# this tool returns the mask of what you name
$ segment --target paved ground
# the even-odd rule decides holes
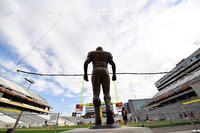
[[[184,126],[179,126],[169,127],[155,128],[150,129],[155,133],[191,133],[192,131],[193,129],[194,131],[194,126],[190,125],[182,125]],[[200,124],[198,124],[196,125],[197,129],[200,129]]]
[[[90,131],[92,133],[120,133],[126,132],[127,133],[150,133],[152,131],[154,133],[196,133],[191,131],[193,131],[195,129],[193,125],[184,125],[180,126],[167,127],[157,128],[152,128],[151,131],[148,127],[148,132],[146,128],[146,130],[140,130],[141,127],[134,127],[133,126],[134,130],[130,130],[130,131],[125,128],[130,128],[132,127],[128,127],[124,126],[118,130],[117,131],[113,131],[109,129],[108,131],[105,129],[101,131],[102,130],[93,129],[87,130],[89,129],[76,129],[68,131],[61,132],[64,133],[82,133],[80,132],[88,133]],[[196,132],[197,133],[200,133],[200,128],[200,124],[196,124],[196,128],[199,129],[199,132]],[[124,130],[126,129],[126,131],[122,131]]]
[[[153,133],[150,128],[146,127],[135,127],[123,126],[119,128],[109,128],[99,129],[101,128],[95,129],[81,128],[77,128],[72,130],[61,132],[64,133]]]

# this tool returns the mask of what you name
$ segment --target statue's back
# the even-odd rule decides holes
[[[107,69],[107,65],[110,59],[112,59],[112,55],[108,52],[102,51],[93,51],[89,53],[88,56],[90,57],[93,64],[93,68],[98,67],[106,67]]]

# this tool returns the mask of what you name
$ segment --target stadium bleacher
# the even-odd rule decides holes
[[[1,95],[0,100],[0,107],[6,107],[13,108],[21,110],[23,110],[31,112],[42,113],[48,113],[51,107],[50,106],[46,100],[42,98],[38,95],[37,94],[32,92],[29,90],[25,89],[18,85],[2,77],[0,77],[0,91]]]
[[[0,128],[9,128],[13,127],[21,111],[23,111],[17,126],[20,127],[41,127],[45,125],[45,121],[47,120],[48,125],[52,126],[56,124],[57,118],[58,113],[52,113],[50,112],[50,108],[51,108],[47,101],[41,97],[37,94],[29,90],[25,89],[18,85],[2,77],[0,77]],[[58,125],[65,125],[63,124],[70,125],[74,125],[74,123],[68,119],[63,118],[59,117],[58,121]],[[55,119],[51,119],[54,117],[50,117],[54,115],[55,116],[56,115]]]
[[[58,113],[40,114],[33,113],[27,112],[23,112],[22,117],[21,115],[20,120],[18,126],[19,127],[23,128],[34,127],[41,127],[45,126],[46,119],[49,126],[54,126],[56,123],[56,119],[51,119],[51,115],[58,115]],[[20,113],[14,112],[0,111],[0,128],[8,128],[13,127],[19,114]],[[59,126],[70,125],[74,125],[78,122],[74,121],[75,123],[75,124],[69,119],[68,119],[65,117],[59,117],[58,120],[58,124]]]

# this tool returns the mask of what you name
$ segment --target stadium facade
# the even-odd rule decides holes
[[[149,108],[153,108],[163,106],[172,103],[176,103],[174,102],[186,99],[189,99],[194,96],[198,96],[197,95],[193,86],[200,83],[200,49],[199,49],[195,51],[195,52],[185,59],[184,59],[177,64],[176,67],[171,70],[171,71],[156,82],[155,85],[157,88],[159,92],[151,99],[148,105],[149,105]]]
[[[183,117],[181,116],[187,117],[184,112],[182,107],[182,103],[185,102],[196,99],[198,99],[200,96],[200,49],[196,50],[196,51],[186,58],[182,60],[170,71],[156,82],[155,83],[156,88],[157,86],[158,92],[158,93],[150,99],[146,106],[145,106],[139,110],[134,110],[134,111],[130,117],[130,119],[139,120],[151,119],[152,120],[170,120],[174,119],[175,120],[180,119]],[[187,105],[188,112],[193,116],[197,117],[197,119],[200,118],[200,103],[198,102],[191,105]]]
[[[150,99],[132,99],[128,100],[128,102],[123,104],[123,105],[127,111],[128,113],[132,113],[138,110],[142,110],[140,109],[143,108],[146,106]]]

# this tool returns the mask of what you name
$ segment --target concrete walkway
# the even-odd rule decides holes
[[[168,127],[156,128],[152,128],[151,130],[155,133],[192,133],[192,130],[194,130],[194,127],[191,125],[183,125],[181,126]],[[200,129],[200,124],[196,124],[197,129]]]
[[[99,130],[95,129],[79,128],[73,130],[61,132],[64,133],[195,133],[195,132],[191,132],[195,129],[194,128],[192,125],[183,125],[181,126],[165,127],[158,128],[154,128],[150,129],[146,127],[134,127],[122,126],[121,128],[109,129],[97,129]],[[200,129],[200,124],[196,124],[197,129]],[[196,132],[196,133],[199,133],[200,133],[200,132]]]
[[[93,129],[81,128],[77,128],[72,130],[61,132],[62,133],[153,133],[150,128],[146,127],[135,127],[123,126],[119,128],[102,129]]]

